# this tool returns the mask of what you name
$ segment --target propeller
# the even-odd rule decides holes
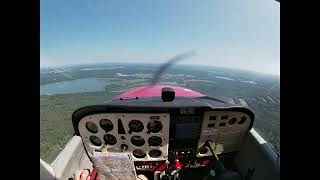
[[[190,51],[180,54],[177,55],[167,61],[167,62],[160,66],[160,67],[156,73],[154,75],[151,81],[151,85],[156,85],[159,81],[162,74],[171,66],[179,61],[184,60],[193,56],[197,54],[193,51]]]

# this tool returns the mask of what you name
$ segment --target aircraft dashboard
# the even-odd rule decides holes
[[[143,106],[131,106],[129,102],[125,107],[119,103],[109,103],[102,105],[89,106],[78,110],[73,115],[73,122],[76,134],[81,136],[82,139],[89,156],[92,156],[94,152],[131,152],[136,166],[137,170],[153,171],[155,167],[160,165],[167,160],[172,162],[178,158],[185,166],[192,167],[206,166],[206,162],[212,155],[208,147],[205,146],[205,142],[209,140],[213,143],[215,154],[234,152],[238,151],[243,140],[246,134],[252,127],[254,116],[252,111],[246,107],[225,105],[215,107],[215,102],[211,104],[207,101],[195,102],[191,106],[186,103],[182,106],[177,99],[175,104],[169,103],[164,106],[158,106],[155,104],[146,104]]]

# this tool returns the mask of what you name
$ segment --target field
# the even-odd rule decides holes
[[[40,70],[40,88],[49,84],[63,82],[67,82],[84,78],[94,78],[100,80],[106,80],[111,83],[106,85],[104,90],[78,93],[61,94],[47,93],[40,94],[40,158],[51,163],[64,147],[67,142],[74,134],[71,119],[71,115],[74,110],[83,106],[102,103],[121,93],[125,90],[129,88],[149,83],[152,76],[159,67],[159,65],[145,64],[95,64],[93,65],[81,65],[58,68],[48,68]],[[169,69],[162,77],[160,82],[172,83],[192,89],[211,96],[225,98],[236,103],[246,103],[255,112],[256,116],[254,127],[270,144],[278,152],[280,152],[280,76],[274,76],[245,71],[214,67],[178,65]]]

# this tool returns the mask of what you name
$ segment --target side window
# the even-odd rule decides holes
[[[73,107],[69,102],[70,98],[65,95],[50,95],[40,94],[40,158],[48,163],[52,163],[65,146],[68,141],[70,140],[74,133],[71,120],[71,114]]]
[[[102,103],[107,100],[120,93],[120,91],[113,92],[115,88],[122,88],[118,86],[112,86],[108,80],[91,77],[89,76],[93,74],[79,74],[83,71],[77,67],[71,68],[41,68],[40,71],[40,158],[48,163],[52,163],[75,133],[74,132],[71,116],[74,111],[81,107],[89,105]],[[114,76],[114,72],[111,73],[106,69],[106,77]],[[95,74],[92,76],[99,76]],[[106,87],[110,88],[112,89],[106,89]]]
[[[254,111],[256,116],[255,119],[254,128],[268,143],[279,155],[280,151],[280,94],[278,97],[277,95],[273,96],[269,95],[270,96],[262,97],[257,97],[255,102],[251,102],[252,106],[250,106]]]

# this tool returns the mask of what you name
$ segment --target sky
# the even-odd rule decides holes
[[[280,3],[274,0],[137,0],[41,0],[40,17],[40,66],[45,67],[87,63],[117,62],[162,63],[174,56],[189,51],[193,51],[197,54],[179,64],[193,64],[217,66],[255,71],[271,74],[280,74]]]

